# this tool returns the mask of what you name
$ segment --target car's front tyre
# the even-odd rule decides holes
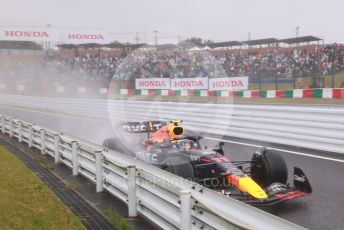
[[[184,155],[179,155],[175,156],[170,156],[166,158],[163,162],[161,166],[161,169],[172,173],[176,175],[184,178],[190,180],[195,180],[195,171],[194,166],[191,161],[190,158]]]

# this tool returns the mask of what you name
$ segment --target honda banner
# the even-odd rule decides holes
[[[183,90],[192,89],[190,90],[197,89],[208,89],[208,78],[178,78],[174,79],[171,79],[171,89],[174,90]]]
[[[135,88],[138,89],[170,89],[170,79],[168,78],[149,78],[147,79],[135,79]]]
[[[111,42],[106,31],[101,29],[77,29],[67,28],[45,27],[0,27],[0,40],[15,41],[32,41],[36,42],[49,41],[53,41],[71,44],[96,43],[107,43]]]
[[[96,43],[103,44],[111,42],[105,30],[96,29],[92,30],[76,29],[64,29],[59,31],[59,40],[65,42],[63,43],[72,44],[92,43]]]
[[[228,91],[247,90],[248,88],[248,78],[247,76],[245,77],[219,78],[210,78],[209,81],[209,91],[213,91],[217,90],[219,91],[224,90]]]
[[[15,41],[33,41],[37,42],[46,41],[56,41],[57,37],[56,32],[52,30],[48,27],[0,27],[0,40]]]

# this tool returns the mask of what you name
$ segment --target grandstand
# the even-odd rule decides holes
[[[111,80],[117,81],[119,85],[128,85],[133,88],[135,78],[180,78],[207,77],[211,78],[226,77],[249,76],[251,89],[267,89],[337,87],[342,87],[344,79],[338,73],[344,69],[344,44],[323,44],[323,40],[313,36],[306,36],[294,38],[283,39],[269,38],[256,40],[220,42],[215,43],[193,44],[182,42],[178,45],[164,44],[159,45],[133,44],[122,44],[117,42],[106,44],[89,43],[85,44],[64,44],[58,45],[58,51],[52,55],[41,58],[27,58],[33,60],[18,59],[6,62],[0,69],[0,77],[3,82],[37,82],[56,85],[63,85],[66,81],[74,85],[90,85],[102,87],[107,87]],[[32,42],[13,42],[1,41],[0,49],[16,49],[42,51],[42,46]]]
[[[154,49],[148,49],[148,52],[139,52],[155,46],[149,46],[142,44],[131,47],[130,51],[136,50],[135,54],[138,58],[134,59],[141,68],[138,70],[128,69],[116,73],[118,63],[127,55],[125,50],[121,44],[117,44],[109,50],[102,48],[104,47],[108,48],[108,45],[91,44],[86,47],[78,48],[74,47],[75,57],[77,60],[86,55],[91,60],[98,56],[99,58],[113,63],[112,67],[113,71],[106,71],[109,73],[115,73],[113,79],[129,81],[136,78],[163,77],[175,78],[192,77],[221,77],[250,76],[252,84],[257,84],[261,87],[267,84],[271,86],[275,86],[276,77],[279,83],[289,84],[290,87],[320,87],[325,81],[325,79],[304,83],[298,78],[311,77],[316,77],[328,75],[341,71],[343,68],[343,46],[338,44],[332,45],[324,45],[322,40],[313,36],[306,36],[297,38],[279,39],[271,38],[239,42],[237,41],[192,45],[182,42],[180,46],[173,45],[159,45]],[[217,70],[213,69],[215,65],[204,65],[210,61],[211,57],[215,57],[217,61],[222,67]],[[154,50],[162,52],[150,53]],[[61,53],[66,51],[66,45]],[[207,50],[201,49],[207,46]],[[198,51],[194,48],[199,47]],[[196,59],[197,63],[192,61]],[[170,49],[170,53],[166,51]],[[110,78],[113,76],[106,76]]]

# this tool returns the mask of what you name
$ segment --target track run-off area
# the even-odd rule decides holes
[[[241,137],[221,136],[208,134],[201,142],[206,145],[213,145],[220,141],[225,141],[224,149],[227,156],[232,160],[249,160],[256,149],[261,146],[267,146],[275,149],[279,151],[286,161],[290,175],[294,166],[301,168],[308,177],[313,188],[313,194],[310,196],[288,201],[274,206],[264,207],[261,209],[309,229],[341,229],[344,224],[344,208],[344,201],[343,197],[344,191],[344,155],[337,153],[320,151],[315,149],[304,148],[288,145],[284,145],[247,139]],[[103,140],[112,136],[115,131],[113,128],[113,122],[110,117],[107,104],[102,100],[89,99],[88,105],[90,110],[95,112],[85,114],[75,103],[74,109],[70,110],[53,103],[42,103],[34,98],[14,96],[12,100],[4,99],[0,100],[0,113],[34,123],[38,125],[53,129],[97,144],[102,144]],[[66,97],[66,103],[71,103]],[[343,107],[337,107],[337,109],[344,109]],[[49,98],[44,100],[49,102]],[[343,123],[337,125],[343,126]]]

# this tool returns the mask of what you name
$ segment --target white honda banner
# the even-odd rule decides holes
[[[170,79],[168,78],[150,78],[146,79],[135,79],[135,89],[170,89]]]
[[[68,28],[46,27],[0,27],[0,40],[17,41],[33,41],[37,42],[46,41],[55,41],[68,44],[98,43],[102,44],[111,42],[111,40],[108,36],[108,34],[105,30],[99,29],[76,29]]]
[[[193,90],[200,89],[208,89],[208,78],[178,78],[174,79],[171,79],[171,89],[174,90],[184,90],[188,89]]]
[[[44,41],[55,41],[57,40],[56,31],[55,31],[48,27],[0,27],[0,40],[15,41],[33,41],[37,42]]]
[[[221,91],[222,90],[234,91],[241,90],[247,90],[248,88],[248,77],[236,77],[228,78],[230,77],[226,78],[210,78],[209,81],[209,91],[213,91],[217,90]]]
[[[106,31],[97,29],[92,30],[74,29],[64,29],[59,31],[59,40],[67,44],[72,44],[93,43],[98,43],[103,44],[111,42]]]

